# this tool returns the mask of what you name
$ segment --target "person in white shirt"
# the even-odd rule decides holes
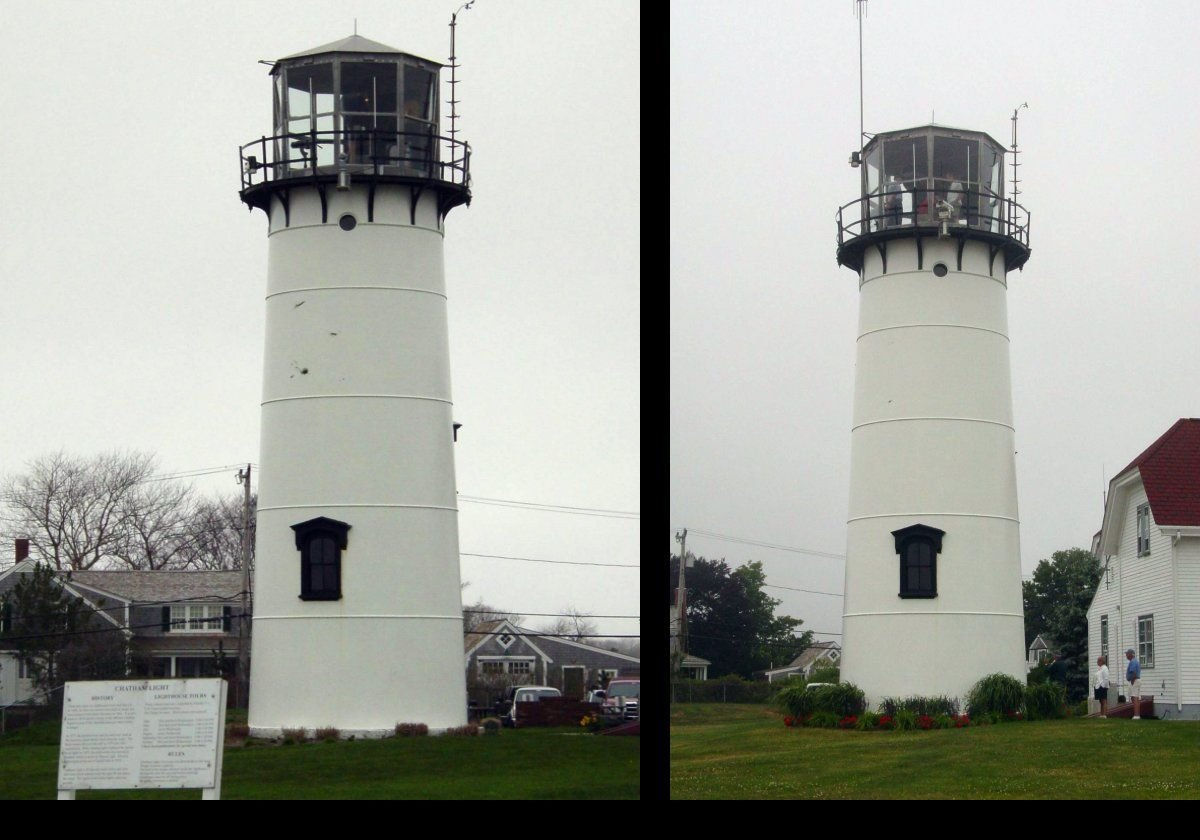
[[[1109,683],[1109,671],[1107,667],[1105,657],[1101,656],[1097,659],[1097,668],[1095,673],[1094,688],[1094,698],[1100,702],[1100,717],[1106,718],[1107,706],[1107,699]]]

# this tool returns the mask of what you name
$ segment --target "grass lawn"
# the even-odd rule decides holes
[[[678,704],[671,706],[671,797],[677,799],[793,798],[806,799],[885,798],[905,799],[1008,798],[1200,798],[1200,722],[1074,718],[1058,721],[1016,723],[923,732],[865,732],[783,727],[781,714],[764,705],[718,704]]]
[[[638,737],[602,737],[565,729],[530,728],[504,731],[498,736],[458,737],[416,737],[282,746],[259,744],[225,749],[222,799],[637,799],[640,781]],[[54,799],[56,795],[59,724],[46,723],[0,737],[0,799]],[[200,790],[174,791],[79,791],[78,799],[176,798],[200,799]]]

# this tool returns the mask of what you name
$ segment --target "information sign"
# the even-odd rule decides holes
[[[59,799],[73,799],[76,789],[203,788],[203,799],[219,799],[227,686],[223,679],[161,679],[73,682],[65,685],[59,763],[58,783]]]

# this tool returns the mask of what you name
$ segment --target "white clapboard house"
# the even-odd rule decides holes
[[[1200,419],[1181,419],[1112,479],[1107,496],[1101,532],[1095,544],[1103,572],[1088,613],[1089,637],[1089,667],[1094,671],[1097,656],[1107,656],[1111,676],[1110,702],[1127,693],[1125,650],[1135,649],[1142,668],[1142,697],[1153,696],[1155,713],[1162,718],[1200,719]]]

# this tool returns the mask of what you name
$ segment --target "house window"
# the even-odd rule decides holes
[[[1107,663],[1108,651],[1108,616],[1103,614],[1100,618],[1100,655],[1104,657]]]
[[[504,674],[504,663],[496,661],[484,661],[480,663],[480,673],[485,676],[492,676]]]
[[[838,661],[839,655],[837,651],[830,651],[829,655],[829,659],[834,662]]]
[[[163,630],[175,633],[188,632],[219,633],[228,629],[227,624],[230,608],[219,604],[177,604],[169,606],[169,617],[167,625]]]
[[[324,517],[320,517],[291,526],[295,533],[295,543],[301,554],[301,593],[299,597],[304,600],[339,600],[342,596],[340,575],[342,552],[347,546],[347,533],[351,526],[347,523]]]
[[[519,675],[523,676],[531,674],[531,661],[511,661],[507,663],[508,665],[508,673],[512,675]]]
[[[1137,553],[1139,557],[1150,553],[1149,518],[1149,508],[1148,504],[1142,504],[1137,509]]]
[[[1137,620],[1138,659],[1143,668],[1154,668],[1154,647],[1153,614],[1139,616]]]
[[[937,598],[936,559],[941,550],[944,531],[924,525],[918,524],[892,532],[895,539],[895,549],[900,558],[900,598]]]
[[[508,633],[504,633],[496,639],[501,648],[506,649],[515,641],[515,637]]]
[[[221,676],[216,660],[212,657],[176,657],[175,662],[175,678],[207,678]]]

